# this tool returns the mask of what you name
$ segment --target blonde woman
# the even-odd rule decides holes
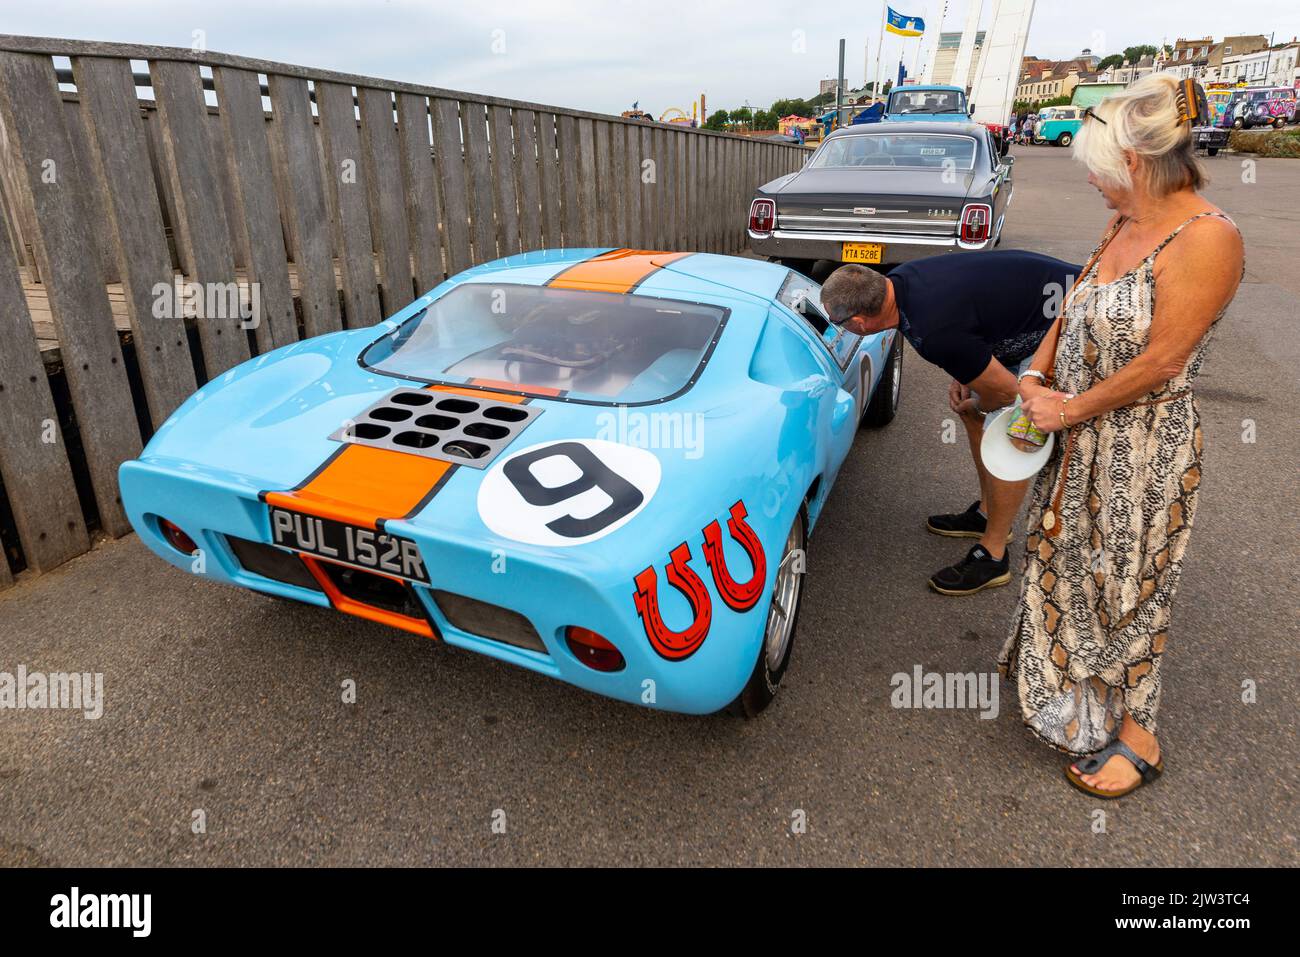
[[[1232,299],[1244,271],[1242,239],[1231,219],[1198,193],[1206,179],[1193,151],[1191,132],[1203,94],[1193,84],[1155,73],[1089,110],[1073,150],[1115,216],[1019,384],[1024,408],[1038,429],[1059,432],[1052,460],[1040,475],[1030,503],[1026,566],[1019,609],[999,664],[1017,685],[1025,723],[1046,743],[1084,758],[1066,766],[1069,783],[1097,797],[1118,798],[1157,778],[1164,770],[1156,719],[1172,604],[1196,508],[1201,471],[1202,436],[1193,388],[1215,323]]]

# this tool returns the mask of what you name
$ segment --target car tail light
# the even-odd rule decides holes
[[[566,642],[570,650],[582,663],[595,670],[603,672],[612,672],[622,670],[626,662],[616,647],[600,635],[588,629],[570,625],[565,631]]]
[[[199,550],[194,540],[175,524],[163,518],[158,518],[158,524],[159,530],[167,542],[178,551],[188,556]]]
[[[992,212],[991,206],[984,204],[969,204],[964,207],[960,227],[960,238],[962,242],[971,243],[978,243],[985,242],[990,236]]]
[[[751,205],[749,224],[749,231],[756,233],[770,234],[774,228],[776,218],[775,201],[770,199],[755,199]]]

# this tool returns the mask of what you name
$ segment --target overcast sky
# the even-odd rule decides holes
[[[819,79],[835,73],[838,38],[847,38],[846,76],[850,86],[860,86],[864,75],[864,45],[870,41],[874,58],[882,9],[876,0],[832,4],[821,0],[725,2],[702,0],[513,0],[211,0],[0,0],[0,31],[190,47],[198,30],[211,50],[614,114],[636,102],[657,115],[673,105],[687,110],[702,90],[711,109],[739,105],[768,106],[775,98],[815,95]],[[1102,56],[1133,44],[1197,36],[1275,32],[1279,41],[1300,34],[1300,3],[1295,0],[1145,0],[1038,0],[1026,52],[1057,60],[1089,47]],[[896,0],[895,10],[934,21],[942,0]],[[890,37],[885,50],[895,69],[901,44],[910,70],[917,41]],[[944,30],[961,30],[971,0],[951,0]],[[994,0],[985,0],[983,26],[987,24]]]

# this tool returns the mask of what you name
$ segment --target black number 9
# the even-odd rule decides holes
[[[607,466],[586,446],[576,442],[562,442],[520,455],[505,463],[503,473],[530,505],[549,506],[575,497],[593,488],[599,488],[611,498],[611,504],[588,519],[565,515],[548,522],[545,526],[557,534],[569,538],[580,538],[595,534],[635,511],[645,498],[639,489]],[[548,487],[537,481],[530,468],[534,463],[556,456],[565,456],[582,472],[580,476],[562,486]]]

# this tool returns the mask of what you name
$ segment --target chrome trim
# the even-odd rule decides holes
[[[876,207],[855,207],[851,208],[822,208],[823,212],[857,213],[859,209],[872,209],[870,213],[864,215],[873,215],[876,213],[906,213],[910,211],[906,209],[883,209]]]
[[[867,219],[852,217],[833,217],[790,214],[778,214],[778,222],[782,220],[799,221],[813,221],[844,224],[849,223],[859,223],[865,225],[877,225],[881,224],[900,225],[928,224],[953,225],[960,221],[955,219],[924,218],[912,219],[879,219],[875,218]]]
[[[845,242],[876,242],[889,244],[947,246],[957,245],[956,237],[948,236],[938,237],[922,235],[835,232],[787,231],[778,229],[769,235],[751,236],[753,238]]]

